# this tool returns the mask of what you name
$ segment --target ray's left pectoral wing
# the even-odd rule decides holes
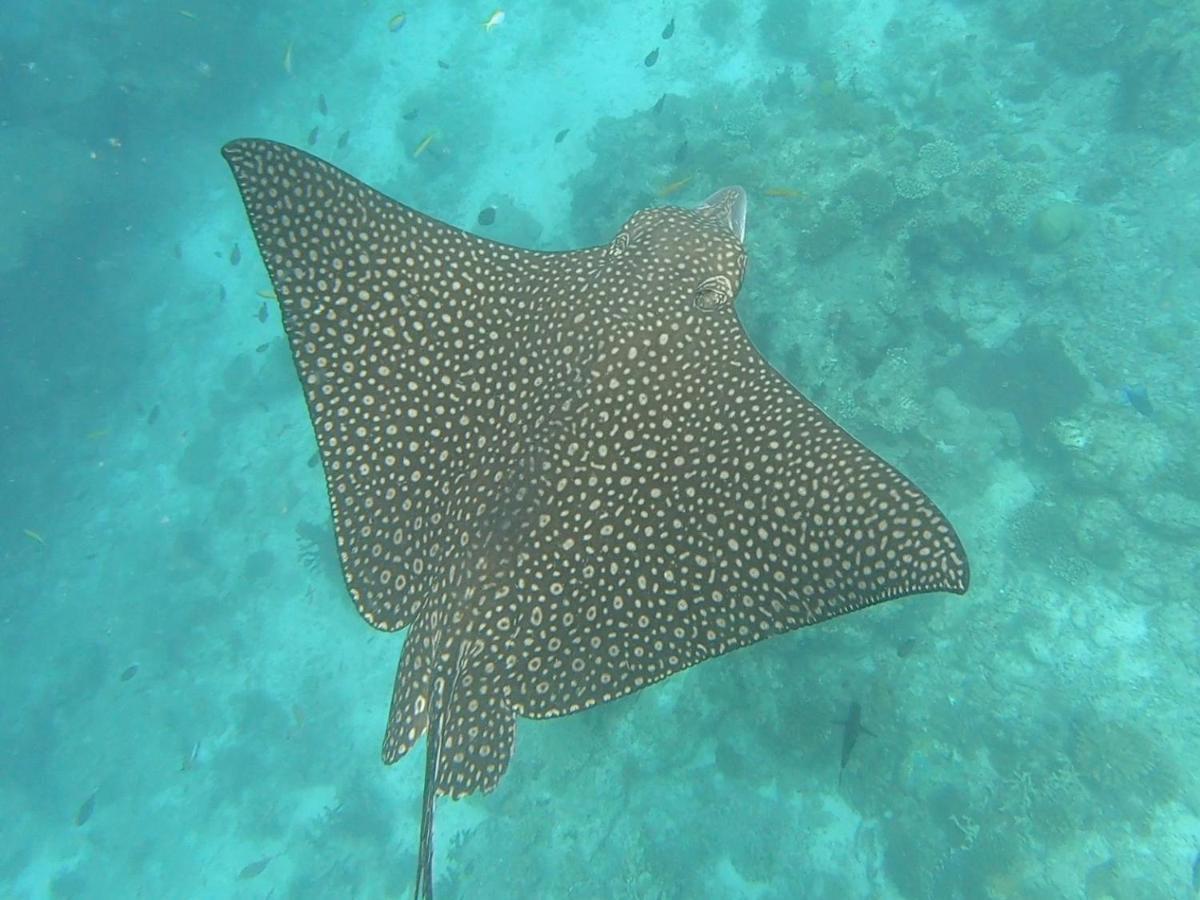
[[[560,449],[558,480],[543,516],[552,522],[520,571],[517,588],[527,601],[511,642],[512,705],[520,714],[537,717],[565,714],[626,694],[713,656],[885,600],[930,591],[965,592],[970,578],[966,556],[955,530],[934,503],[910,481],[839,427],[758,356],[735,322],[712,328],[695,321],[687,345],[674,348],[666,378],[659,365],[652,390],[639,390],[636,376],[596,401],[622,413],[607,417],[601,434],[567,441]]]

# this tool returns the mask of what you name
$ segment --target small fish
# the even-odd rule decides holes
[[[201,742],[198,739],[193,745],[189,752],[185,755],[181,763],[180,772],[186,772],[195,769],[198,763]]]
[[[232,266],[237,266],[241,259],[241,253],[239,245],[235,242],[231,250],[229,259]]]
[[[437,64],[441,69],[446,70],[451,69],[450,64],[441,59],[437,59]]]
[[[1142,385],[1124,385],[1121,389],[1122,397],[1131,407],[1144,416],[1151,417],[1154,412],[1153,406],[1149,398],[1147,388]]]
[[[349,140],[350,132],[347,130],[341,134],[337,142],[337,149],[344,149],[347,145]]]
[[[665,92],[656,102],[653,108],[653,115],[660,115],[665,105],[666,96]]]
[[[506,15],[502,9],[496,9],[483,24],[484,31],[489,33],[501,25],[505,21]]]
[[[675,20],[673,16],[664,28],[661,34],[662,40],[668,40],[673,36],[675,29]]]
[[[307,464],[309,468],[313,468],[317,466],[320,460],[318,452],[314,452],[309,459]]]
[[[911,636],[901,639],[897,646],[896,651],[897,656],[901,658],[906,658],[912,653],[918,643],[916,638]]]
[[[218,291],[218,300],[222,302],[226,300],[227,296],[227,291],[224,285],[220,283]]]
[[[293,46],[291,41],[286,46],[282,62],[283,68],[286,74],[291,75],[293,70]]]
[[[92,817],[95,807],[97,793],[95,792],[82,803],[77,812],[74,820],[77,827],[83,826]]]
[[[260,306],[260,307],[257,313],[257,317],[260,323],[265,323],[268,318],[267,305],[264,301]]]
[[[309,146],[314,146],[318,140],[319,134],[319,126],[314,126],[308,134],[307,141]]]
[[[277,300],[277,297],[273,290],[267,289],[261,289],[255,293],[257,296],[266,300]]]
[[[28,538],[40,544],[45,545],[46,543],[45,538],[38,532],[32,529],[26,528],[22,531]]]
[[[150,411],[147,420],[147,425],[153,425],[157,422],[160,415],[160,404],[155,404]]]
[[[137,673],[140,667],[136,664],[132,664],[122,671],[120,678],[120,682],[129,682]]]
[[[839,777],[839,786],[846,766],[860,734],[864,733],[873,736],[875,735],[862,725],[861,714],[861,706],[858,701],[852,701],[849,708],[846,719],[835,723],[844,726]]]
[[[403,113],[402,117],[404,121],[412,121],[416,119],[419,113],[419,109],[413,109]]]
[[[656,48],[645,57],[644,62],[645,68],[653,67],[657,61],[659,56],[659,48]]]
[[[317,101],[317,108],[320,115],[325,116],[328,114],[328,108],[325,96],[324,94],[319,94]]]
[[[556,134],[554,140],[554,144],[560,144],[565,138],[571,129],[567,129],[563,129]]]
[[[388,22],[388,31],[394,33],[400,31],[406,23],[407,17],[406,12],[400,12],[391,17]]]
[[[412,158],[418,158],[426,151],[437,138],[437,131],[430,131],[421,141],[412,153]]]
[[[193,12],[189,10],[183,9],[179,9],[178,14],[182,17],[192,20],[197,20],[198,16]]]
[[[655,193],[661,198],[668,197],[682,190],[694,178],[694,174],[688,176],[668,184],[658,189]]]
[[[255,351],[257,353],[262,353],[266,351],[269,347],[269,342],[267,342],[256,346]]]
[[[487,207],[479,212],[477,219],[479,224],[483,226],[490,226],[495,222],[496,216],[496,209],[493,207]]]
[[[788,187],[768,187],[763,192],[765,196],[770,198],[793,199],[798,199],[804,196],[804,192]]]
[[[676,165],[681,164],[687,157],[689,146],[688,141],[685,139],[679,146],[674,156],[674,161]]]
[[[263,872],[274,857],[269,856],[248,864],[239,872],[238,880],[249,880],[255,878]]]

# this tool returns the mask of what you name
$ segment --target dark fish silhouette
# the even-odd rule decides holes
[[[313,146],[316,144],[319,137],[319,126],[314,126],[309,133],[307,139],[308,146]]]
[[[338,149],[343,149],[347,146],[350,134],[348,130],[342,133],[339,138],[336,145]]]
[[[239,245],[235,242],[230,253],[230,261],[231,265],[236,266],[240,263],[241,253]]]
[[[482,226],[490,226],[495,222],[496,216],[496,209],[493,207],[486,207],[480,211],[477,218],[478,224]]]
[[[406,121],[413,121],[418,117],[419,113],[419,109],[412,109],[405,112],[401,117]]]
[[[685,161],[688,155],[689,143],[685,138],[678,147],[674,156],[674,161],[675,165],[680,165]]]
[[[87,823],[94,813],[97,794],[95,792],[82,803],[77,812],[74,821],[76,826],[80,827]]]
[[[846,767],[860,734],[875,735],[862,725],[861,714],[861,707],[858,701],[852,701],[849,707],[846,719],[835,723],[843,726],[843,737],[841,751],[841,760],[838,783],[840,783]]]
[[[659,55],[659,49],[657,48],[647,54],[644,60],[644,65],[648,68],[654,66],[658,59]]]
[[[319,94],[317,102],[317,108],[320,115],[325,116],[328,112],[328,108],[325,96],[324,94]]]
[[[675,29],[675,20],[673,17],[667,24],[662,31],[661,36],[663,40],[668,40],[673,36]]]
[[[265,870],[274,857],[268,856],[248,864],[241,869],[238,876],[238,880],[249,880],[255,878]]]
[[[568,134],[570,129],[562,129],[555,135],[554,142],[556,144],[562,143],[562,142]]]
[[[1121,390],[1123,399],[1134,409],[1141,414],[1148,417],[1153,416],[1154,409],[1149,397],[1147,387],[1140,385],[1124,385]]]
[[[138,664],[132,664],[122,671],[119,679],[123,682],[127,682],[136,676],[139,668]]]
[[[656,102],[653,108],[653,113],[658,116],[663,110],[667,94],[665,92]]]
[[[969,578],[966,555],[950,523],[918,488],[827,418],[755,352],[733,308],[745,268],[745,191],[725,188],[694,209],[670,207],[638,211],[606,245],[569,252],[535,252],[485,240],[403,206],[300,150],[268,141],[239,139],[224,147],[274,286],[324,466],[341,562],[350,595],[364,620],[383,631],[408,628],[383,744],[384,763],[394,763],[427,736],[415,895],[432,896],[434,799],[494,789],[510,763],[517,718],[568,715],[638,690],[710,657],[889,599],[929,591],[965,592]]]

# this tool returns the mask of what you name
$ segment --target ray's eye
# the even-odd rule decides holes
[[[698,285],[693,295],[693,303],[696,308],[703,311],[712,311],[720,308],[730,303],[733,296],[732,284],[726,276],[717,275],[706,279]]]

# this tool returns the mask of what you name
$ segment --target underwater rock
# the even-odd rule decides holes
[[[1067,530],[1072,531],[1078,549],[1092,567],[1118,569],[1124,560],[1126,551],[1124,536],[1130,533],[1130,528],[1135,527],[1125,506],[1113,497],[1096,496],[1068,511],[1070,523]]]
[[[1043,251],[1052,251],[1079,235],[1084,228],[1084,215],[1077,205],[1066,201],[1055,201],[1034,214],[1031,224],[1031,242],[1036,249]]]
[[[1135,497],[1133,505],[1138,516],[1150,527],[1166,538],[1191,544],[1200,536],[1200,503],[1176,492],[1165,491]]]

